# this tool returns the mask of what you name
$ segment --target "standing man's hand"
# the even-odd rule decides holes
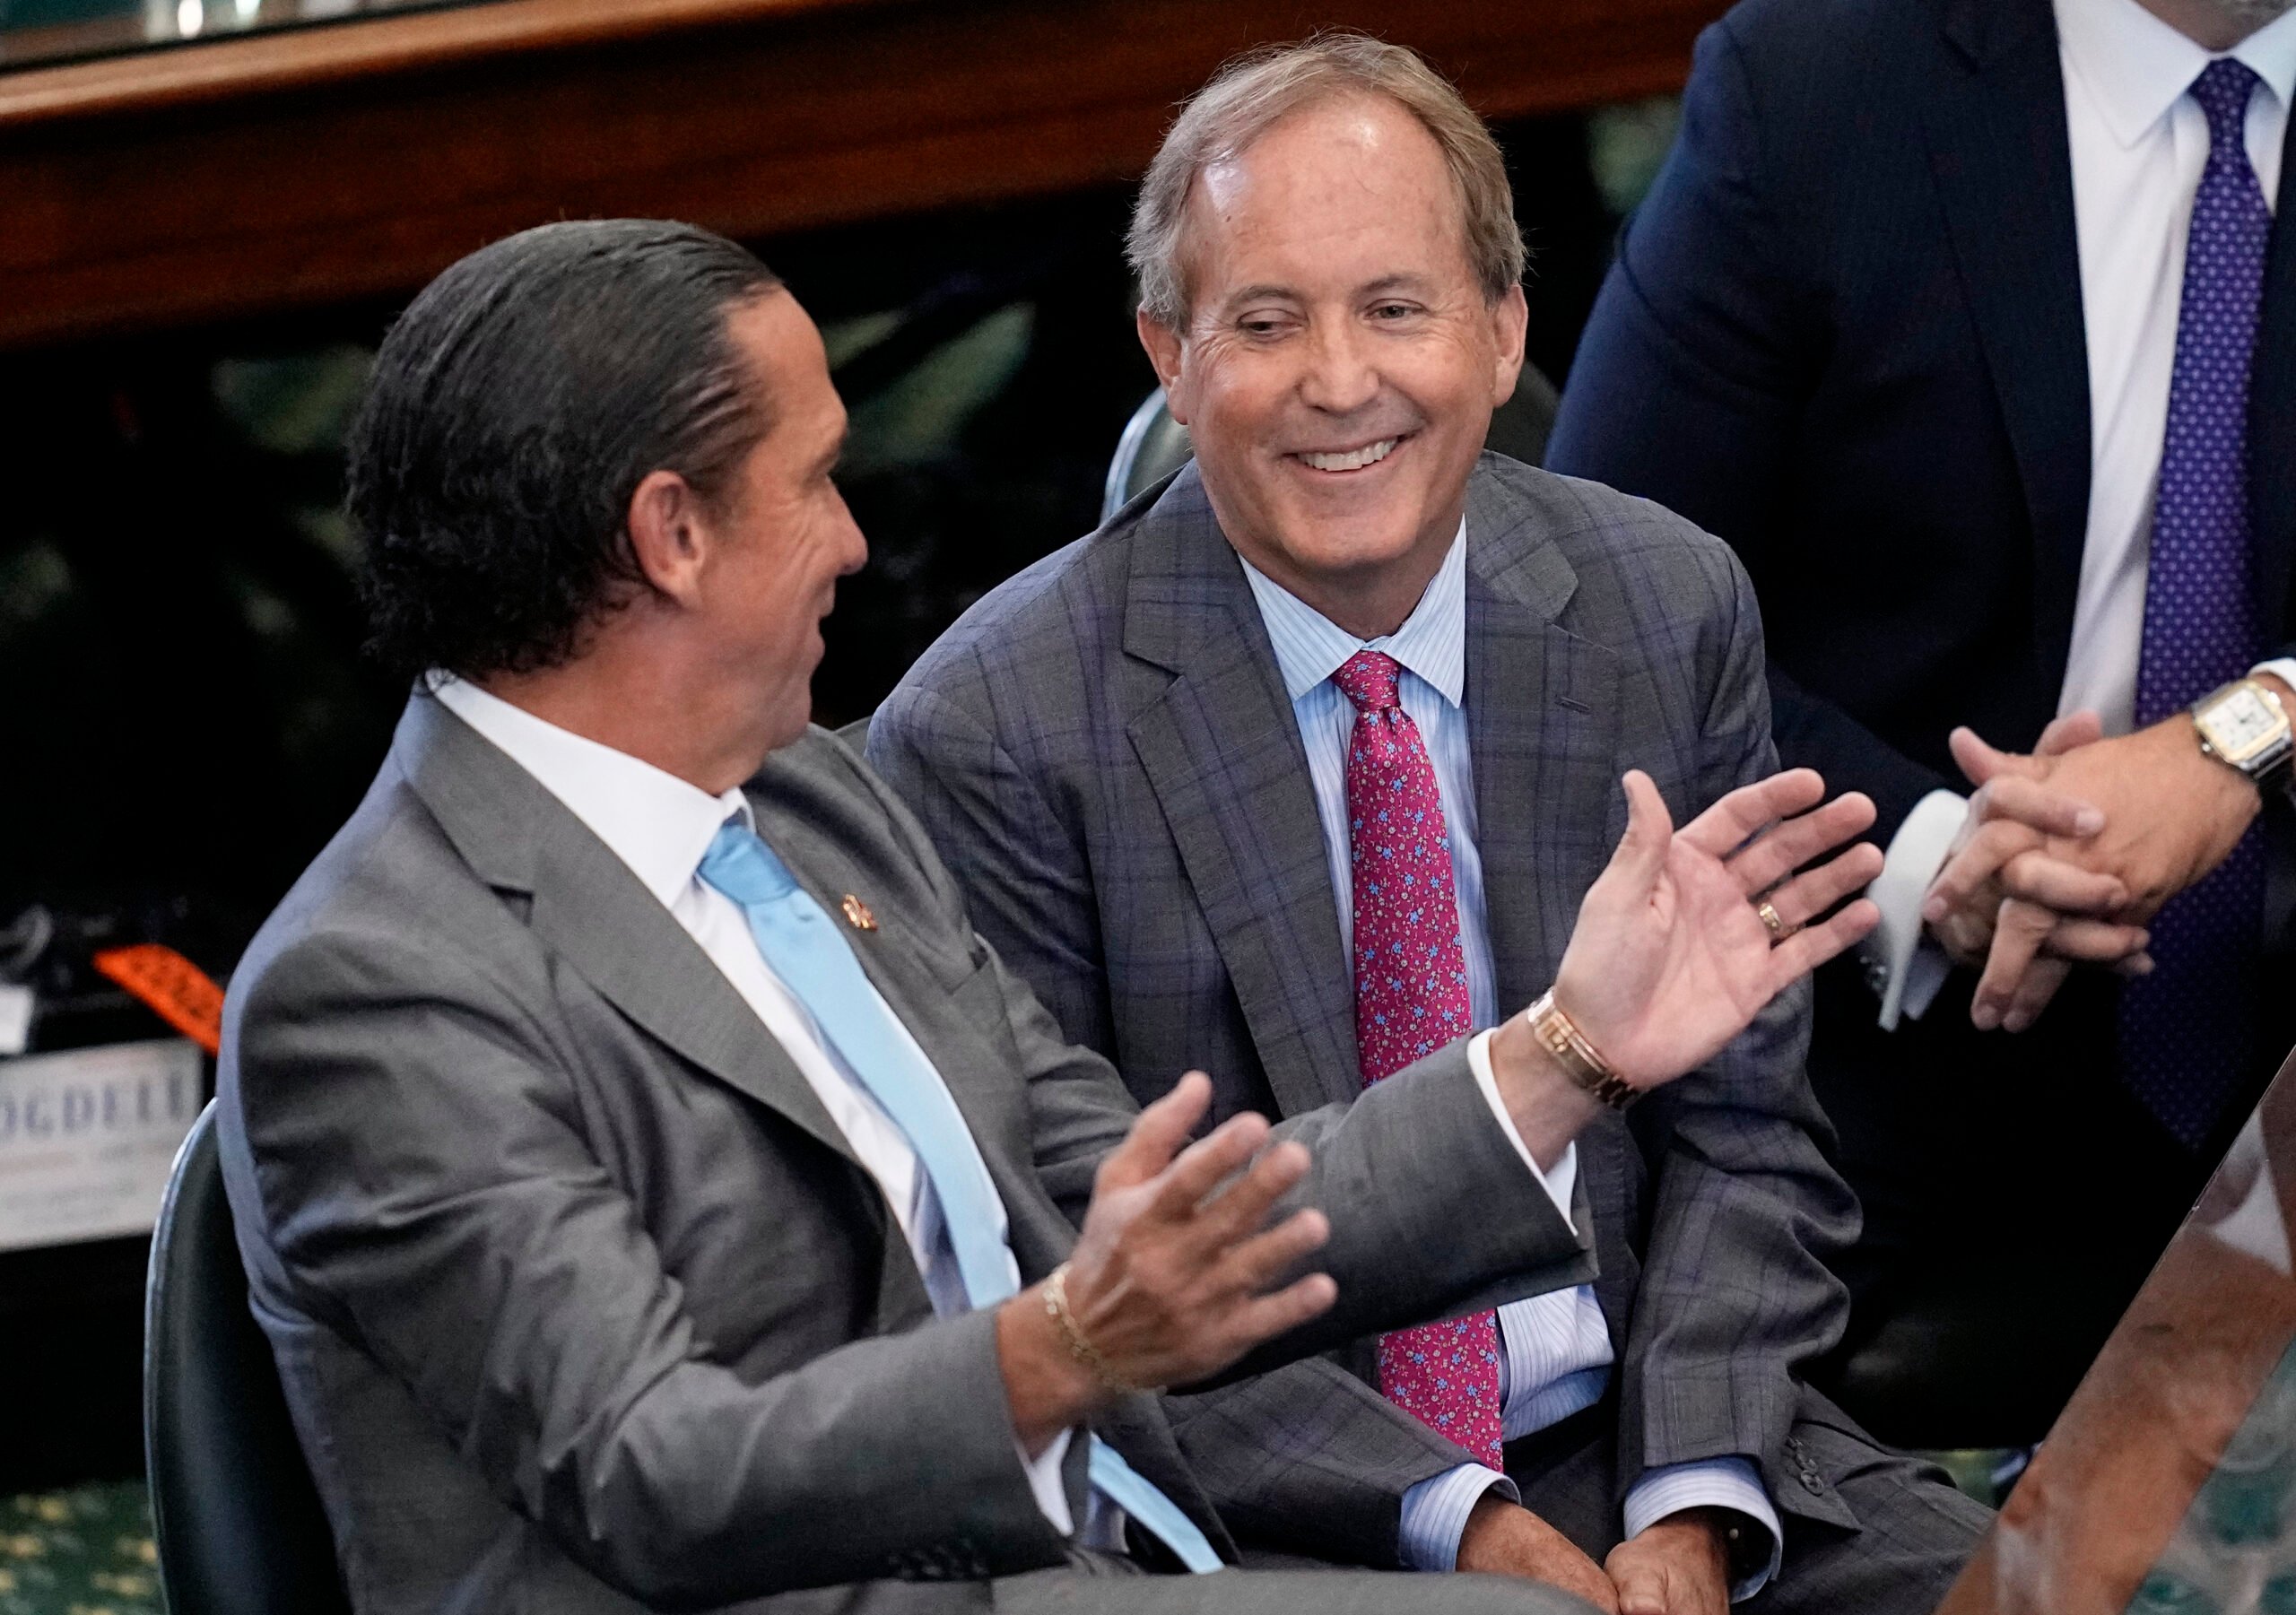
[[[2072,916],[2108,916],[2118,912],[2129,897],[2119,880],[2054,856],[2048,848],[2050,838],[2084,843],[2105,828],[2102,810],[2011,765],[1986,766],[1960,748],[1979,742],[1961,729],[1953,742],[1976,786],[1963,823],[1924,901],[1923,916],[1933,940],[1958,964],[1980,968],[1989,950],[2001,903],[2013,897]],[[2085,710],[2052,722],[2042,736],[2034,758],[2056,757],[2100,738],[2097,716]]]
[[[2098,742],[2101,728],[2094,712],[2082,711],[2054,720],[2044,732],[2032,759],[2005,759],[1964,729],[1952,738],[1956,755],[1976,786],[1961,830],[1924,899],[1923,918],[1932,937],[1953,962],[1983,971],[1971,1017],[1980,1029],[2023,1030],[2045,1009],[2075,963],[2086,962],[2140,974],[2150,964],[2142,955],[2149,937],[2143,928],[2117,918],[2131,895],[2117,875],[2083,868],[2059,849],[2090,842],[2106,827],[2102,810],[2024,768],[2022,764],[2061,756]]]
[[[1330,1307],[1337,1295],[1333,1279],[1320,1272],[1280,1283],[1329,1237],[1321,1211],[1300,1210],[1271,1228],[1267,1220],[1281,1196],[1301,1180],[1309,1164],[1307,1150],[1292,1141],[1264,1149],[1270,1124],[1250,1112],[1234,1116],[1199,1142],[1187,1142],[1210,1105],[1212,1086],[1203,1072],[1188,1072],[1170,1092],[1144,1109],[1126,1140],[1101,1162],[1079,1240],[1062,1276],[1067,1328],[1047,1304],[1048,1282],[1025,1289],[998,1308],[996,1342],[1016,1432],[1031,1454],[1127,1391],[1201,1379]]]
[[[1999,778],[2021,777],[2099,807],[2106,821],[2097,834],[2077,841],[2051,838],[2049,855],[2117,879],[2128,895],[2117,916],[2127,942],[2169,899],[2210,873],[2238,843],[2262,808],[2257,788],[2239,771],[2203,754],[2190,716],[2179,712],[2141,731],[2057,753],[2024,756],[1999,751],[1963,728],[1951,737],[1957,761],[1980,788]],[[2062,945],[2072,920],[2059,920],[2027,899],[2013,897],[2001,904],[1996,934],[1970,1010],[1975,1025],[2022,1029],[2063,977],[2068,957],[2116,963],[2096,953],[2074,951]],[[2116,962],[2125,973],[2142,974],[2150,965],[2140,941]],[[2111,927],[2083,920],[2098,950],[2109,949]],[[2276,677],[2258,675],[2285,703],[2296,699]]]
[[[1954,731],[1952,747],[1964,772],[1980,786],[2006,775],[2046,783],[2052,791],[2098,807],[2105,821],[2098,833],[2078,843],[2053,836],[2049,850],[2088,869],[2118,877],[2128,893],[2124,916],[2139,923],[2150,919],[2165,902],[2210,873],[2239,840],[2262,807],[2257,786],[2237,770],[2202,753],[2193,720],[2181,711],[2144,729],[2055,755],[2022,756],[1996,750],[1965,728]]]
[[[1457,1571],[1507,1575],[1542,1582],[1576,1595],[1606,1615],[1618,1615],[1619,1606],[1610,1576],[1567,1538],[1534,1513],[1488,1493],[1475,1504],[1461,1538],[1456,1565]]]
[[[1616,1587],[1619,1615],[1726,1615],[1729,1606],[1727,1529],[1718,1510],[1691,1509],[1662,1518],[1612,1550],[1605,1568]]]

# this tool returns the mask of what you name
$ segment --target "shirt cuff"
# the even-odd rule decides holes
[[[1074,1517],[1063,1480],[1062,1467],[1074,1431],[1062,1430],[1036,1459],[1031,1460],[1016,1436],[1015,1445],[1038,1506],[1053,1528],[1064,1537],[1074,1535]]]
[[[1929,888],[1944,864],[1968,812],[1967,798],[1940,788],[1924,797],[1898,828],[1886,852],[1884,868],[1866,891],[1881,911],[1881,922],[1859,948],[1868,984],[1881,998],[1879,1022],[1883,1030],[1894,1030],[1901,1013],[1918,1019],[1926,1012],[1951,969],[1944,952],[1926,942],[1921,909]]]
[[[2277,677],[2296,690],[2296,658],[2276,658],[2258,664],[2250,670],[2251,676],[2262,673],[2268,673]]]
[[[1507,1502],[1519,1503],[1519,1491],[1506,1475],[1470,1462],[1410,1486],[1401,1505],[1398,1543],[1400,1558],[1411,1569],[1446,1573],[1455,1569],[1463,1532],[1475,1504],[1494,1488]]]
[[[1487,1029],[1473,1037],[1468,1045],[1469,1064],[1476,1084],[1500,1128],[1529,1171],[1552,1199],[1567,1227],[1577,1232],[1571,1209],[1576,1169],[1575,1142],[1569,1143],[1552,1168],[1543,1172],[1526,1145],[1499,1094],[1488,1048],[1494,1031]]]
[[[1733,1604],[1753,1597],[1776,1576],[1783,1556],[1781,1524],[1752,1462],[1735,1455],[1664,1466],[1648,1471],[1625,1499],[1623,1525],[1630,1539],[1665,1517],[1689,1508],[1708,1507],[1733,1510],[1768,1533],[1768,1553],[1759,1570],[1732,1585],[1729,1595]]]

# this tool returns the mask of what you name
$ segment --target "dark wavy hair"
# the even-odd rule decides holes
[[[370,623],[370,652],[402,676],[439,667],[467,677],[538,671],[572,659],[587,628],[644,590],[625,524],[637,484],[657,468],[680,473],[706,500],[723,498],[738,466],[769,429],[769,398],[730,337],[727,315],[780,283],[747,249],[706,230],[675,222],[621,220],[546,224],[491,244],[452,265],[416,297],[386,337],[348,443],[348,512],[366,547],[361,588]]]

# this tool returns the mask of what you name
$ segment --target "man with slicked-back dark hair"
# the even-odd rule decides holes
[[[1143,1112],[1101,1059],[1073,1046],[967,923],[954,884],[903,807],[839,740],[806,724],[820,621],[865,549],[831,479],[845,426],[814,326],[753,257],[689,226],[624,221],[546,226],[473,254],[420,294],[384,344],[350,453],[377,650],[417,683],[370,794],[265,926],[230,984],[217,1098],[222,1165],[252,1290],[360,1613],[928,1609],[1385,1611],[1399,1584],[1374,1575],[1240,1572],[1224,1509],[1306,1506],[1299,1490],[1201,1481],[1245,1467],[1222,1405],[1338,1340],[1585,1279],[1593,1256],[1534,1177],[1592,1113],[1581,1071],[1526,1037],[1498,1046],[1480,1075],[1457,1054],[1424,1060],[1365,1098],[1283,1124],[1244,1116],[1196,1137],[1210,1093],[1200,1075]],[[1755,783],[1679,834],[1639,812],[1559,968],[1622,1095],[1659,1086],[1736,1032],[1780,986],[1857,934],[1856,916],[1773,951],[1727,855],[1795,791]],[[1463,1576],[1409,1589],[1417,1609],[1568,1615],[1567,1594]],[[1780,830],[1798,864],[1855,829],[1822,809]],[[1466,1224],[1460,1194],[1519,1212]],[[1822,862],[1799,889],[1816,902],[1839,882]]]

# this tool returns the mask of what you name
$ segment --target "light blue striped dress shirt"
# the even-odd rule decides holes
[[[1366,647],[1391,656],[1400,664],[1399,701],[1426,742],[1441,800],[1454,871],[1474,1026],[1488,1029],[1499,1021],[1465,702],[1465,521],[1419,603],[1396,633],[1366,642],[1345,631],[1245,561],[1244,571],[1264,621],[1302,739],[1327,852],[1343,947],[1352,959],[1352,881],[1345,796],[1345,760],[1356,711],[1330,675]],[[1600,1400],[1614,1359],[1605,1322],[1590,1286],[1508,1304],[1499,1309],[1504,1435],[1511,1440],[1551,1426]],[[1752,1463],[1731,1457],[1652,1470],[1628,1496],[1622,1524],[1627,1536],[1683,1507],[1721,1506],[1744,1513],[1768,1528],[1772,1546],[1770,1567],[1731,1590],[1734,1602],[1753,1595],[1775,1571],[1780,1526]],[[1468,1515],[1491,1487],[1518,1501],[1513,1483],[1483,1465],[1469,1463],[1413,1487],[1405,1498],[1399,1529],[1403,1558],[1420,1570],[1451,1570]],[[1544,1186],[1567,1213],[1577,1168],[1574,1145],[1545,1177]]]

